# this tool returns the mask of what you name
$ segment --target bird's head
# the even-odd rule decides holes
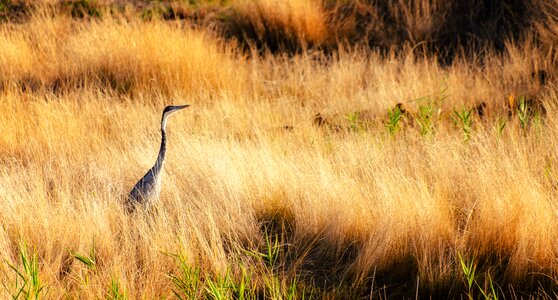
[[[189,104],[185,104],[187,105],[169,106],[165,107],[165,109],[163,111],[163,115],[169,115],[179,110],[186,108],[190,106]]]
[[[189,104],[185,104],[187,105],[169,106],[165,107],[165,108],[163,111],[162,118],[162,122],[161,126],[162,130],[165,130],[166,122],[167,117],[173,113],[190,106]]]

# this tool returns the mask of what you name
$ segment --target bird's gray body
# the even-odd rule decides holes
[[[129,210],[133,211],[138,205],[140,205],[147,209],[154,204],[159,196],[161,189],[161,183],[162,179],[161,174],[163,168],[164,154],[164,150],[159,152],[159,155],[157,161],[153,167],[138,181],[131,191],[128,198],[129,202]],[[162,148],[166,146],[162,146]]]
[[[147,210],[157,202],[161,189],[161,173],[163,169],[166,150],[166,120],[169,115],[181,109],[188,107],[190,105],[184,105],[182,106],[168,106],[163,110],[161,125],[161,132],[162,136],[160,150],[156,161],[153,167],[138,181],[129,194],[127,204],[127,208],[128,212],[133,212],[138,207],[142,207]]]

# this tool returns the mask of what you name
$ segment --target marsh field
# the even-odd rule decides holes
[[[60,1],[0,0],[0,297],[6,299],[521,299],[558,297],[558,56],[558,4],[554,1],[331,0],[129,1]],[[134,183],[154,164],[159,149],[161,112],[166,105],[192,104],[167,120],[168,146],[160,200],[151,210],[126,214],[123,204]]]

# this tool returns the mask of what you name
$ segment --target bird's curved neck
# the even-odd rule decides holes
[[[155,173],[159,173],[162,170],[164,162],[166,150],[166,122],[169,115],[170,114],[164,114],[162,115],[161,124],[161,133],[162,137],[161,140],[161,144],[159,152],[155,166],[153,168],[155,172]]]
[[[156,163],[154,167],[154,172],[159,173],[163,167],[166,151],[166,133],[164,127],[163,127],[161,131],[162,135],[161,143],[159,152]]]
[[[161,121],[161,130],[163,133],[164,135],[166,128],[166,120],[168,116],[167,114],[163,114]]]

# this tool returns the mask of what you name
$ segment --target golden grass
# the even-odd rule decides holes
[[[0,78],[4,80],[9,79],[13,82],[26,84],[30,80],[37,89],[41,87],[60,89],[66,89],[87,84],[103,84],[124,92],[129,92],[139,85],[148,91],[147,86],[156,86],[159,91],[167,94],[171,91],[191,92],[216,91],[226,84],[228,88],[232,88],[239,71],[230,53],[220,51],[221,47],[204,34],[186,29],[181,31],[179,24],[167,24],[159,22],[145,23],[138,21],[121,22],[111,18],[88,23],[81,23],[62,17],[51,18],[39,17],[28,23],[16,27],[9,26],[3,27],[2,67],[12,71],[2,74],[13,78]]]
[[[251,23],[257,36],[263,37],[267,35],[279,34],[278,38],[282,36],[288,39],[293,39],[298,42],[318,45],[323,42],[327,34],[326,14],[324,11],[321,0],[298,1],[292,0],[285,1],[265,0],[251,1],[243,0],[241,1],[234,1],[233,8],[240,14],[241,18]]]
[[[278,215],[294,232],[284,234],[295,263],[285,256],[280,276],[287,277],[297,272],[309,284],[327,280],[325,296],[343,296],[382,291],[373,279],[384,284],[419,283],[420,292],[429,293],[437,288],[459,294],[462,279],[457,253],[477,257],[480,272],[490,272],[495,282],[528,290],[539,286],[524,283],[545,278],[555,287],[558,264],[556,203],[558,125],[553,118],[558,91],[553,77],[544,87],[530,77],[533,71],[544,70],[552,74],[554,64],[544,51],[528,45],[508,46],[504,57],[488,54],[483,67],[460,58],[444,69],[434,59],[395,54],[385,57],[364,49],[341,50],[335,59],[308,55],[245,57],[213,35],[172,23],[107,18],[82,23],[61,17],[37,17],[28,23],[4,25],[0,31],[0,61],[2,90],[0,96],[0,247],[3,261],[17,265],[21,240],[37,253],[47,298],[105,298],[112,279],[117,279],[130,298],[159,298],[172,296],[172,283],[165,275],[179,273],[176,261],[165,253],[184,253],[191,264],[200,266],[205,277],[224,274],[229,267],[238,272],[238,259],[255,271],[260,267],[244,250],[260,249],[265,242],[261,227]],[[355,130],[337,132],[313,126],[311,117],[319,111],[342,127],[350,127],[349,114],[366,110],[382,118],[396,102],[403,102],[413,115],[424,102],[411,101],[429,95],[446,99],[435,109],[440,118],[434,135],[422,138],[416,126],[408,126],[391,138],[382,123]],[[167,125],[169,145],[161,201],[153,214],[126,216],[120,203],[136,181],[154,162],[158,148],[160,114],[165,104],[189,103],[193,106],[172,116]],[[496,129],[509,95],[533,94],[545,103],[549,116],[523,130],[514,116],[500,135]],[[488,104],[489,119],[475,118],[472,136],[467,142],[450,120],[452,108],[475,105],[483,101]],[[97,267],[93,272],[71,257],[71,252],[88,254],[94,247]],[[14,272],[3,263],[1,281],[5,286],[3,297],[15,291]],[[261,288],[265,276],[254,271],[254,284]],[[354,293],[334,287],[344,282]],[[293,126],[293,131],[281,130],[283,125]]]

